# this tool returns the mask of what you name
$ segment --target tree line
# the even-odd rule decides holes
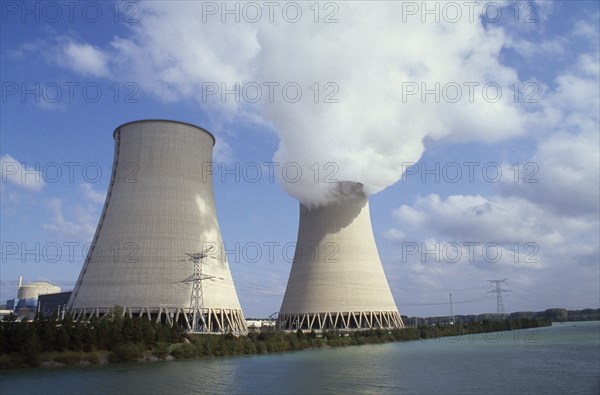
[[[0,368],[5,367],[38,366],[41,362],[40,357],[42,353],[59,352],[91,353],[98,351],[109,351],[111,360],[116,361],[137,359],[138,354],[164,344],[178,343],[184,340],[185,335],[182,329],[176,326],[172,327],[137,317],[129,317],[117,308],[112,313],[102,318],[92,317],[87,321],[75,321],[69,313],[61,320],[56,316],[44,317],[38,313],[32,322],[24,320],[17,323],[15,315],[6,315],[0,322]],[[135,355],[129,355],[132,347]]]
[[[530,318],[508,319],[456,324],[421,324],[417,326],[390,330],[373,329],[350,332],[327,331],[321,334],[299,332],[291,333],[271,329],[258,332],[250,332],[247,336],[195,334],[187,334],[177,326],[171,327],[162,323],[150,322],[147,318],[129,317],[116,307],[114,313],[101,318],[93,317],[88,321],[74,321],[68,313],[62,320],[55,317],[45,318],[39,315],[31,322],[23,321],[17,322],[15,316],[5,316],[0,323],[0,368],[29,367],[39,366],[43,361],[63,364],[116,362],[137,360],[149,355],[156,359],[174,358],[179,359],[203,357],[268,353],[326,347],[333,347],[425,339],[527,328],[551,325],[551,320],[544,318]]]
[[[313,332],[305,333],[300,330],[294,333],[271,330],[259,332],[252,332],[245,336],[236,337],[232,335],[219,336],[203,335],[190,335],[191,342],[174,349],[171,355],[177,359],[202,357],[268,353],[301,350],[312,348],[349,346],[354,345],[373,344],[466,335],[491,332],[530,328],[551,325],[551,321],[544,319],[530,319],[526,318],[514,320],[493,320],[466,324],[450,325],[436,325],[422,324],[417,327],[408,327],[390,330],[374,329],[349,332],[327,331],[321,334]]]
[[[600,309],[592,309],[570,310],[562,308],[551,308],[543,311],[525,311],[515,312],[508,314],[502,314],[488,313],[472,315],[456,315],[453,317],[456,324],[472,323],[487,321],[505,320],[533,319],[547,319],[553,322],[576,321],[585,321],[600,320]],[[416,322],[423,322],[429,324],[447,324],[453,319],[449,316],[441,317],[428,317],[424,318],[416,317],[408,317],[403,315],[402,318],[406,325],[411,325]]]

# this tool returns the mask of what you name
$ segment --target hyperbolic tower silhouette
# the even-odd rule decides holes
[[[332,203],[311,209],[300,203],[300,218],[296,251],[283,301],[278,317],[277,326],[285,330],[310,330],[321,331],[329,329],[349,330],[375,328],[399,328],[404,326],[387,282],[379,256],[372,231],[368,200],[361,183],[341,182],[337,186],[338,199]]]
[[[186,258],[191,254],[206,250],[207,246],[215,246],[221,251],[222,242],[214,202],[212,177],[204,171],[212,161],[212,150],[216,140],[210,133],[194,125],[174,121],[146,120],[123,124],[114,131],[115,148],[112,177],[102,213],[89,251],[67,308],[79,319],[107,314],[116,305],[123,306],[125,315],[143,316],[153,320],[189,326],[190,300],[193,284],[184,280],[194,273],[194,268]],[[202,282],[203,300],[202,311],[208,333],[244,333],[247,329],[234,286],[225,253],[218,253],[203,262],[202,272],[209,281]]]

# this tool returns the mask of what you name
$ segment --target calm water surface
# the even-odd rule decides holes
[[[247,394],[327,393],[346,394],[484,394],[534,393],[553,394],[600,394],[600,322],[555,323],[553,327],[419,341],[315,350],[267,355],[219,358],[167,362],[119,364],[96,367],[45,368],[4,371],[0,372],[0,394],[190,394],[194,393]]]

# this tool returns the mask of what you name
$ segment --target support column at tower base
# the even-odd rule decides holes
[[[400,314],[396,311],[358,311],[354,312],[331,312],[309,313],[280,313],[277,320],[277,328],[286,331],[295,331],[299,330],[320,332],[328,330],[334,330],[349,331],[375,329],[395,329],[404,327]]]
[[[243,335],[247,334],[247,326],[241,310],[217,308],[203,308],[204,317],[208,330],[203,333],[212,334],[222,334],[231,333],[237,335]],[[149,321],[162,322],[172,327],[176,323],[187,329],[189,319],[189,308],[163,306],[155,307],[146,306],[140,307],[122,306],[118,306],[122,316],[135,317],[146,317]],[[115,306],[111,307],[76,308],[70,311],[74,320],[87,321],[92,317],[96,317],[100,318],[116,312]]]

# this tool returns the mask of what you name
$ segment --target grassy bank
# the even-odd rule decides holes
[[[335,347],[405,341],[521,329],[550,325],[552,321],[545,319],[531,319],[499,320],[450,325],[423,325],[392,330],[370,330],[345,333],[330,331],[320,335],[313,333],[287,333],[272,330],[237,337],[232,335],[186,335],[178,328],[171,328],[163,324],[150,322],[144,319],[124,317],[117,311],[114,315],[88,322],[75,322],[68,316],[64,320],[37,318],[32,322],[18,322],[8,319],[0,322],[0,369],[30,367],[84,364],[100,364],[116,362],[198,358],[205,357],[261,354],[326,347]]]

